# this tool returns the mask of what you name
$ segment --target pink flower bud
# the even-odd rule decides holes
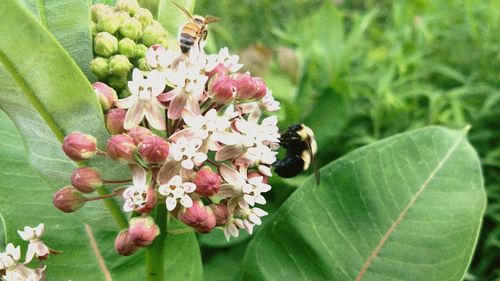
[[[221,226],[226,224],[231,214],[230,213],[228,208],[226,204],[222,203],[217,204],[209,205],[212,210],[216,219],[216,226]]]
[[[131,255],[139,249],[131,239],[127,229],[123,229],[117,236],[115,240],[115,249],[118,254],[125,256],[129,256]]]
[[[125,133],[124,124],[124,122],[126,114],[126,110],[125,110],[121,108],[114,108],[110,110],[109,110],[107,114],[106,115],[106,125],[109,132],[114,135],[117,134]]]
[[[234,87],[233,80],[229,77],[224,75],[222,76],[217,76],[211,85],[212,97],[215,101],[221,104],[227,103],[233,99],[234,99],[236,92],[235,93],[236,88]]]
[[[223,64],[218,64],[214,69],[204,74],[210,78],[214,77],[215,75],[224,76],[222,75],[227,75],[228,70],[227,69]]]
[[[220,175],[214,172],[208,167],[204,167],[197,172],[194,181],[193,181],[197,187],[196,192],[200,195],[209,197],[214,195],[219,192],[221,183],[221,179]]]
[[[234,76],[233,74],[234,84],[235,85],[237,92],[237,98],[241,100],[247,100],[252,99],[257,90],[257,88],[256,81],[248,74],[235,74]]]
[[[78,190],[84,193],[92,193],[95,189],[103,184],[101,172],[97,168],[89,167],[81,167],[83,168],[78,168],[73,171],[71,178],[72,185]]]
[[[154,135],[149,129],[142,127],[134,127],[128,131],[128,135],[133,139],[135,144],[137,145],[141,143],[144,139],[150,136],[154,136]]]
[[[92,84],[92,86],[100,103],[103,110],[107,111],[114,106],[115,101],[119,100],[118,99],[117,95],[115,90],[104,83],[100,82],[96,82]]]
[[[79,209],[83,206],[85,202],[85,198],[82,193],[77,190],[71,186],[67,186],[54,193],[53,198],[53,204],[60,210],[66,213],[70,213],[75,211]]]
[[[84,134],[80,132],[74,132],[69,135],[65,137],[62,147],[65,153],[68,157],[74,161],[80,161],[91,158],[95,156],[97,150],[96,145],[96,139],[89,135]]]
[[[149,136],[144,139],[138,146],[139,152],[143,159],[150,164],[159,164],[164,162],[168,155],[169,151],[169,146],[167,142],[163,138],[156,136]]]
[[[213,212],[210,208],[205,206],[201,200],[196,200],[193,204],[193,206],[189,208],[183,208],[181,212],[178,215],[180,220],[189,226],[193,227],[197,232],[202,233],[208,233],[214,228],[216,224],[216,220],[215,216]]]
[[[129,224],[130,226],[128,231],[130,239],[133,241],[136,246],[140,247],[144,247],[148,246],[152,244],[156,236],[158,236],[160,233],[159,227],[156,225],[152,217],[148,216],[149,217],[136,217],[131,219]]]
[[[259,77],[254,77],[253,80],[257,87],[256,91],[253,96],[252,99],[260,100],[265,97],[265,96],[267,92],[267,87],[264,81]]]
[[[110,158],[114,160],[133,161],[134,157],[134,154],[137,149],[136,144],[135,146],[133,139],[129,135],[125,134],[118,134],[120,135],[115,135],[110,138],[107,143],[107,154]]]

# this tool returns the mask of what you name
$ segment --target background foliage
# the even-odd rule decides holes
[[[500,0],[389,1],[263,0],[259,1],[203,0],[197,2],[195,13],[216,15],[223,20],[210,26],[209,51],[216,52],[221,46],[228,46],[232,52],[238,52],[253,74],[263,76],[282,103],[280,122],[283,127],[293,123],[304,122],[315,130],[320,148],[318,159],[321,166],[359,147],[367,145],[398,133],[431,125],[439,125],[459,129],[472,124],[468,138],[479,153],[484,174],[489,203],[475,255],[466,280],[492,280],[500,277],[496,264],[500,261],[500,146],[500,113],[498,109],[500,101]],[[53,187],[40,183],[40,197],[50,197],[51,192],[64,182],[72,167],[57,148],[57,138],[79,126],[63,116],[72,110],[67,79],[56,79],[59,84],[45,83],[52,80],[51,73],[70,76],[78,82],[79,92],[90,92],[90,86],[70,62],[70,71],[58,72],[70,58],[60,47],[54,46],[56,39],[89,78],[87,62],[91,52],[90,32],[79,23],[89,21],[90,13],[80,12],[78,18],[56,10],[70,8],[86,12],[88,1],[73,1],[79,5],[58,6],[72,1],[44,1],[24,0],[24,4],[35,17],[31,18],[21,11],[10,14],[12,18],[22,16],[33,36],[25,35],[28,39],[47,44],[43,50],[27,44],[29,52],[40,52],[41,65],[23,59],[23,49],[9,47],[10,41],[0,42],[0,55],[16,58],[10,67],[18,66],[17,86],[0,67],[0,99],[2,108],[16,124],[29,149],[23,150],[14,127],[5,115],[1,115],[0,137],[7,139],[1,155],[3,196],[0,211],[6,219],[1,228],[9,224],[7,202],[15,202],[28,195],[30,187],[42,179],[37,176],[25,181],[18,175],[34,173],[27,165],[27,155],[33,168],[55,181]],[[225,280],[258,278],[257,267],[249,257],[267,253],[255,253],[257,242],[247,250],[251,237],[244,235],[227,243],[218,231],[198,237],[203,263],[202,273],[195,237],[191,234],[169,238],[180,240],[173,244],[189,247],[183,254],[175,249],[166,249],[173,259],[167,258],[167,273],[171,276],[183,276],[187,270],[178,264],[193,265],[192,279]],[[104,255],[114,277],[124,280],[137,280],[142,274],[142,269],[131,264],[142,264],[143,255],[120,259],[109,247],[114,234],[107,229],[93,233],[103,244]],[[305,175],[290,180],[272,179],[273,190],[269,197],[268,211],[273,212],[307,179]],[[83,226],[72,226],[81,217],[97,226],[105,219],[96,216],[104,207],[97,204],[57,224],[59,228],[85,238]],[[284,217],[291,204],[299,204],[303,195],[307,199],[307,182],[280,210],[275,217],[266,218],[261,236],[276,233],[287,235],[285,227],[273,229],[274,222]],[[33,202],[19,202],[30,206],[15,225],[35,224],[38,198],[32,197]],[[74,96],[90,105],[77,113],[92,119],[92,124],[98,124],[102,117],[95,113],[97,103],[82,95]],[[65,276],[64,256],[55,258],[52,276]],[[430,129],[440,142],[449,143],[457,133]],[[157,13],[167,6],[158,5],[158,0],[144,0],[140,3]],[[95,261],[82,266],[80,274],[95,273],[98,268]],[[93,256],[86,242],[72,246],[84,255]],[[66,109],[66,113],[50,112],[50,105],[53,101]],[[52,238],[56,246],[72,247],[69,240]],[[423,138],[429,131],[407,135],[408,139]],[[14,236],[11,229],[6,232],[0,231],[0,240]],[[20,193],[9,192],[7,188],[18,184]],[[51,65],[44,57],[50,57],[62,66]],[[240,272],[245,253],[246,272]],[[106,133],[90,127],[104,139]],[[42,208],[50,208],[50,201],[45,199]],[[45,73],[44,77],[37,75],[37,67]],[[44,124],[48,116],[53,119],[53,123]],[[468,206],[480,212],[480,205]],[[22,91],[32,93],[27,97],[20,95]],[[61,134],[52,136],[55,127]],[[30,100],[36,107],[36,112],[29,104]],[[56,221],[57,212],[50,210]],[[98,1],[113,4],[113,0]],[[13,32],[5,25],[5,32]],[[60,29],[61,23],[69,29]]]

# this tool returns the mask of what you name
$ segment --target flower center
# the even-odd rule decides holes
[[[139,99],[142,101],[150,101],[152,97],[152,91],[151,87],[149,87],[146,89],[145,89],[142,87],[140,87],[139,90]]]

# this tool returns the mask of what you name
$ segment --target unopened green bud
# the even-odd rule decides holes
[[[150,25],[153,19],[153,15],[152,14],[149,10],[144,8],[139,8],[141,9],[138,9],[134,16],[134,18],[138,19],[141,23],[143,27]]]
[[[117,90],[120,90],[126,87],[128,81],[127,76],[113,76],[115,75],[108,77],[108,85]]]
[[[99,78],[105,78],[109,73],[109,64],[108,59],[100,57],[97,57],[91,61],[90,66],[91,71]]]
[[[128,38],[125,38],[119,41],[119,53],[128,57],[128,58],[132,58],[135,56],[136,52],[136,45],[134,41]]]
[[[130,16],[127,12],[121,11],[117,11],[116,10],[115,15],[120,21],[120,24],[123,24],[123,22],[126,22],[124,21],[130,18]]]
[[[119,18],[113,13],[105,13],[100,16],[96,26],[98,31],[103,31],[108,32],[112,34],[116,32],[120,26],[121,22]]]
[[[98,32],[96,27],[96,23],[92,21],[91,22],[91,28],[92,36],[95,37]]]
[[[116,37],[115,37],[111,34],[107,32],[101,32],[96,35],[96,36],[94,40],[94,51],[98,54],[105,57],[108,57],[115,53],[118,49],[118,41]]]
[[[118,76],[126,76],[131,69],[132,69],[132,65],[126,56],[122,55],[116,55],[111,58],[109,63],[110,69],[111,74]]]
[[[142,42],[148,47],[158,43],[159,39],[160,38],[166,35],[166,31],[160,26],[156,25],[148,25],[144,30],[144,32],[142,36]]]
[[[158,43],[164,47],[164,48],[168,48],[168,46],[172,44],[170,44],[171,40],[168,37],[164,36],[165,37],[160,37],[158,41]]]
[[[137,19],[133,18],[129,18],[124,21],[120,27],[120,33],[125,37],[136,40],[142,37],[142,25]]]
[[[97,3],[92,6],[91,13],[92,19],[94,22],[98,22],[99,18],[104,14],[111,13],[113,13],[113,9],[111,7],[101,3]]]
[[[127,89],[129,88],[127,88],[123,89],[120,93],[120,98],[125,98],[131,96],[131,92]]]
[[[132,17],[135,14],[140,7],[140,6],[137,0],[118,0],[115,7],[116,7],[116,10],[128,12]]]
[[[138,60],[136,64],[139,69],[145,71],[149,71],[152,69],[150,69],[146,59],[147,58],[143,57]]]
[[[135,54],[136,58],[141,58],[145,57],[146,54],[148,50],[148,47],[142,44],[138,44],[136,47]]]

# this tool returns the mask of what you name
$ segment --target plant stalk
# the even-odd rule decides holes
[[[152,245],[146,248],[146,281],[164,281],[164,254],[165,242],[167,235],[167,213],[165,204],[158,204],[156,211],[156,217],[155,221],[158,226],[160,230],[160,234],[155,240]]]

